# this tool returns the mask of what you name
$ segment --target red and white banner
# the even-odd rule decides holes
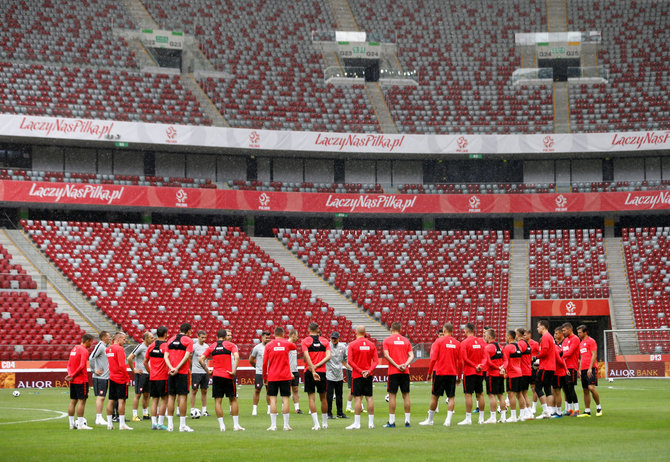
[[[55,204],[66,204],[171,209],[236,210],[254,212],[345,213],[364,214],[511,214],[670,210],[670,191],[648,191],[626,192],[525,194],[454,194],[450,195],[424,194],[420,195],[402,194],[351,194],[276,192],[133,186],[0,180],[0,204],[6,205]]]
[[[447,135],[358,134],[323,132],[257,130],[237,128],[157,124],[103,120],[72,119],[6,114],[0,114],[0,137],[23,137],[47,139],[108,142],[110,146],[114,143],[197,146],[239,149],[257,149],[269,151],[297,151],[365,153],[444,154],[509,154],[555,152],[596,152],[662,150],[670,149],[670,130],[639,132],[585,133],[567,134]]]
[[[661,378],[670,377],[670,362],[659,361],[649,362],[651,361],[643,362],[620,362],[607,362],[607,378]]]
[[[591,316],[610,316],[609,299],[565,299],[561,300],[531,300],[531,317],[561,317],[572,316],[576,317]]]

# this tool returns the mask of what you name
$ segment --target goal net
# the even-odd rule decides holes
[[[604,359],[607,378],[670,378],[670,329],[666,328],[659,329],[621,329],[604,331]]]

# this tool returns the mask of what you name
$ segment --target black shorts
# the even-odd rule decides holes
[[[93,385],[94,393],[96,397],[105,397],[107,393],[108,387],[108,379],[93,378]]]
[[[222,398],[226,397],[231,398],[235,398],[237,394],[235,380],[229,378],[213,376],[212,380],[213,384],[212,389],[212,397],[216,399],[217,398]]]
[[[351,391],[353,383],[352,374],[352,370],[348,369],[346,369],[346,378],[348,386],[348,387]]]
[[[128,397],[128,383],[117,383],[112,380],[109,380],[109,400],[126,400]]]
[[[533,367],[531,369],[531,373],[530,378],[529,385],[535,385],[537,382],[537,371],[539,370]]]
[[[88,382],[78,384],[70,383],[70,399],[75,400],[87,400],[89,392]]]
[[[597,368],[593,367],[595,368],[592,368],[592,375],[591,379],[588,378],[587,369],[583,370],[581,370],[581,376],[582,388],[584,389],[588,389],[589,385],[597,386],[598,385],[597,378]]]
[[[172,376],[168,376],[168,395],[188,395],[189,391],[189,374],[180,374],[178,373]]]
[[[283,381],[269,381],[267,385],[267,395],[276,397],[279,393],[283,397],[290,397],[291,393],[291,380],[287,380]]]
[[[392,394],[396,394],[399,388],[401,392],[403,394],[409,393],[410,389],[410,385],[409,374],[401,373],[393,374],[388,376],[387,392]]]
[[[361,396],[373,396],[373,377],[371,376],[366,377],[368,378],[360,377],[353,379],[352,390],[352,395],[356,397]]]
[[[255,380],[254,384],[255,390],[262,390],[264,383],[262,374],[255,374]]]
[[[469,375],[464,377],[463,386],[465,394],[479,394],[483,393],[483,376],[474,374],[476,375]]]
[[[162,398],[168,395],[168,380],[150,380],[150,396],[153,398]]]
[[[549,396],[552,394],[552,386],[554,379],[555,371],[550,371],[546,370],[538,369],[536,379],[536,384],[535,391],[539,398],[546,395]]]
[[[291,381],[291,386],[294,387],[299,386],[300,382],[300,376],[299,372],[293,372],[293,378]]]
[[[191,386],[193,390],[201,389],[206,390],[209,388],[209,375],[205,373],[206,374],[198,373],[191,373]]]
[[[455,397],[456,381],[456,375],[435,375],[434,373],[432,381],[432,395],[440,397],[444,394],[449,398]]]
[[[148,382],[149,384],[149,374],[144,373],[142,374],[135,374],[134,381],[135,379],[135,394],[149,393]]]
[[[561,389],[566,386],[568,377],[567,376],[560,376],[554,375],[554,379],[552,385],[553,388]]]
[[[531,381],[531,376],[525,376],[525,375],[521,377],[520,386],[520,391],[525,393],[528,389],[530,385]]]
[[[524,380],[523,376],[519,377],[515,377],[515,378],[508,377],[506,381],[506,386],[507,392],[509,392],[518,393],[522,391],[522,384]]]
[[[317,372],[320,378],[319,382],[315,380],[312,373],[306,368],[304,379],[304,389],[305,393],[314,393],[316,392],[320,394],[327,392],[327,388],[326,372]]]
[[[499,395],[504,393],[504,377],[500,376],[486,376],[486,393],[489,395]]]
[[[579,372],[575,369],[568,369],[567,381],[567,385],[569,385],[576,386],[580,377],[580,376]]]

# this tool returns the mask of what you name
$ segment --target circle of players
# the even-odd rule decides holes
[[[431,347],[428,374],[432,381],[431,399],[427,418],[418,425],[433,425],[441,396],[446,395],[447,415],[443,426],[451,426],[454,411],[456,386],[462,383],[465,399],[465,418],[457,425],[472,425],[472,413],[478,413],[478,424],[504,423],[569,416],[591,417],[591,397],[596,402],[596,416],[602,415],[597,386],[597,345],[584,325],[579,326],[575,336],[572,324],[566,323],[549,333],[549,322],[542,320],[536,325],[541,342],[532,341],[530,331],[522,328],[505,332],[505,344],[499,342],[493,329],[484,329],[483,338],[476,337],[472,323],[464,324],[465,339],[460,342],[453,337],[454,326],[447,322],[438,332],[438,337]],[[218,329],[216,343],[205,344],[206,333],[201,330],[194,342],[191,325],[183,323],[178,334],[168,338],[168,329],[163,326],[144,334],[142,342],[126,357],[124,346],[127,334],[100,332],[100,341],[89,355],[94,336],[86,333],[70,353],[66,379],[70,384],[69,429],[92,430],[83,415],[89,391],[88,366],[90,362],[96,405],[96,424],[112,429],[117,421],[119,430],[133,430],[125,422],[125,408],[130,380],[128,368],[134,373],[135,389],[132,421],[151,420],[153,430],[174,431],[174,412],[177,407],[180,432],[194,431],[186,424],[187,398],[191,391],[191,418],[207,417],[206,399],[211,375],[213,397],[220,430],[225,432],[222,403],[228,397],[234,431],[245,431],[240,424],[236,379],[239,354],[230,330]],[[364,325],[356,327],[356,339],[348,345],[341,343],[337,332],[332,332],[330,340],[320,335],[318,323],[310,323],[308,336],[299,342],[297,331],[276,327],[273,340],[269,332],[263,332],[260,342],[253,349],[249,360],[256,372],[252,415],[257,415],[261,389],[265,387],[271,426],[266,430],[276,431],[280,404],[284,431],[290,431],[290,399],[293,395],[294,412],[300,415],[298,388],[300,381],[297,362],[298,350],[302,351],[305,366],[304,383],[314,430],[327,429],[329,419],[349,419],[345,412],[354,413],[353,423],[346,430],[361,429],[361,412],[368,412],[368,428],[374,428],[373,375],[379,361],[376,345],[367,338]],[[383,356],[388,364],[387,400],[389,404],[389,420],[383,427],[396,427],[396,397],[399,390],[403,400],[405,427],[410,427],[410,365],[415,359],[410,341],[400,334],[401,325],[393,322],[390,336],[383,341]],[[581,380],[586,410],[580,413],[576,387]],[[345,371],[349,388],[347,408],[343,410],[343,385]],[[489,401],[490,418],[485,419],[484,382]],[[202,411],[194,407],[197,390],[201,391]],[[321,404],[321,423],[318,419],[316,393]],[[140,399],[143,407],[142,417],[137,414]],[[566,409],[561,413],[562,390]],[[536,416],[537,400],[541,405],[541,413]],[[336,402],[336,418],[332,408],[333,396]],[[108,400],[103,418],[104,399]]]

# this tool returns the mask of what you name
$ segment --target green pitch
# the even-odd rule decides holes
[[[270,419],[260,405],[261,415],[251,418],[251,386],[240,387],[240,422],[246,432],[232,432],[232,421],[229,415],[224,416],[228,431],[220,434],[215,416],[195,420],[186,419],[195,433],[172,433],[151,431],[149,421],[128,423],[136,429],[132,432],[110,431],[97,426],[91,431],[69,431],[67,418],[57,418],[67,409],[68,395],[66,390],[21,390],[21,397],[13,398],[11,390],[0,390],[0,461],[91,460],[271,461],[336,460],[505,460],[577,459],[582,460],[667,460],[670,453],[670,380],[620,380],[613,383],[601,382],[600,393],[605,415],[588,419],[567,418],[517,423],[446,428],[441,425],[446,415],[446,405],[442,401],[433,427],[421,427],[417,424],[426,417],[430,390],[428,383],[412,384],[412,428],[384,429],[388,414],[384,385],[376,384],[375,430],[367,430],[367,415],[361,416],[362,430],[348,431],[343,428],[353,420],[331,420],[327,431],[311,432],[312,420],[308,415],[291,415],[292,432],[281,432],[281,414],[278,418],[279,432],[266,432]],[[453,425],[464,417],[463,395],[459,391],[456,398],[456,412]],[[94,426],[95,416],[94,399],[87,404],[86,417],[90,426]],[[301,393],[301,409],[307,410],[307,396]],[[214,404],[210,399],[207,410],[213,414]],[[402,412],[398,412],[398,422],[403,422]],[[132,416],[129,404],[127,415]]]

